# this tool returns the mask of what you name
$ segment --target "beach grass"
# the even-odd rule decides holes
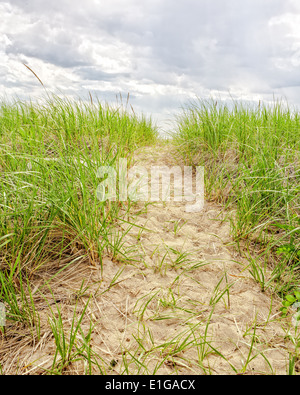
[[[90,97],[89,101],[73,100],[48,94],[38,102],[4,101],[0,102],[0,302],[6,308],[6,326],[0,328],[0,374],[45,374],[54,375],[77,374],[130,375],[183,374],[214,374],[219,371],[234,374],[246,374],[255,370],[264,374],[277,374],[271,352],[289,350],[289,358],[286,362],[286,373],[296,374],[300,366],[299,333],[281,321],[278,313],[274,314],[273,299],[289,300],[289,294],[300,287],[299,155],[300,121],[297,111],[292,111],[284,101],[266,105],[261,102],[256,106],[238,102],[227,103],[217,100],[201,100],[190,103],[177,118],[178,129],[171,139],[160,141],[157,129],[149,119],[136,113],[128,103],[110,106]],[[150,164],[158,146],[168,152],[175,147],[184,165],[205,166],[205,200],[218,203],[224,210],[226,220],[231,223],[232,245],[248,262],[237,275],[228,262],[216,259],[216,250],[207,218],[203,236],[202,222],[177,211],[171,212],[166,203],[140,202],[119,199],[102,201],[97,193],[101,180],[98,169],[103,166],[118,169],[118,160],[126,158],[128,167],[134,164],[134,155],[140,148],[150,147]],[[246,269],[264,293],[268,290],[269,300],[260,302],[260,307],[267,307],[267,316],[241,317],[229,316],[238,303],[234,300],[241,288],[245,294],[251,284],[243,276]],[[234,346],[234,340],[215,336],[220,324],[229,327],[232,320],[241,337]],[[285,333],[279,339],[265,338],[266,326],[279,323]],[[214,251],[207,260],[201,255],[211,247]],[[249,294],[248,303],[252,302],[257,293]],[[191,239],[190,250],[184,246]]]
[[[231,213],[230,217],[232,234],[236,243],[242,243],[246,252],[245,245],[255,248],[264,264],[262,268],[256,259],[254,263],[249,256],[250,267],[254,276],[260,280],[263,289],[268,281],[265,275],[265,269],[273,269],[269,279],[278,292],[288,292],[291,288],[300,286],[300,166],[300,117],[296,109],[292,109],[285,101],[275,101],[269,105],[260,102],[255,105],[241,102],[226,102],[214,99],[206,100],[199,99],[188,104],[178,117],[178,128],[175,139],[186,164],[205,167],[205,183],[207,199],[215,200],[222,203]]]
[[[112,166],[117,168],[118,158],[126,158],[129,166],[134,150],[138,147],[153,143],[157,135],[156,129],[149,120],[142,116],[138,117],[132,110],[128,111],[123,106],[113,107],[96,102],[73,101],[53,95],[45,98],[39,103],[15,101],[11,103],[5,102],[0,103],[0,282],[0,299],[7,307],[7,320],[26,323],[39,334],[38,316],[33,302],[31,285],[41,271],[51,271],[56,266],[60,270],[85,255],[92,265],[102,267],[102,258],[104,254],[120,255],[125,260],[124,252],[120,250],[121,246],[111,242],[119,221],[125,217],[130,207],[130,201],[100,201],[97,197],[97,188],[101,180],[98,176],[97,169],[102,166]]]

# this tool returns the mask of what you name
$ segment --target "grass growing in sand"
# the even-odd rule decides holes
[[[156,138],[156,131],[151,122],[128,111],[122,107],[114,108],[96,103],[73,102],[54,96],[38,104],[18,102],[0,104],[0,166],[1,170],[0,185],[0,285],[0,301],[6,305],[6,318],[10,324],[2,330],[2,336],[9,337],[23,325],[40,340],[39,316],[35,306],[36,300],[43,297],[43,292],[59,272],[69,266],[74,264],[84,256],[88,258],[91,265],[102,267],[102,255],[110,254],[126,261],[127,257],[122,249],[122,234],[117,230],[119,221],[126,218],[131,206],[131,202],[102,202],[97,199],[96,192],[100,181],[97,177],[97,169],[101,166],[113,166],[119,158],[126,157],[129,163],[135,148],[154,142]],[[51,317],[51,326],[61,358],[61,371],[70,358],[71,349],[66,349],[60,313],[57,322]],[[41,273],[54,273],[43,285],[35,285]],[[71,347],[80,328],[80,321],[69,342]]]
[[[214,102],[201,102],[191,105],[178,120],[179,131],[171,142],[160,142],[155,128],[150,121],[138,116],[127,105],[114,108],[91,100],[89,104],[79,101],[75,102],[49,95],[41,103],[2,102],[0,110],[0,301],[6,308],[6,326],[0,328],[0,374],[129,374],[247,374],[251,373],[276,374],[277,370],[292,374],[299,373],[300,351],[300,334],[293,326],[284,326],[274,306],[279,299],[299,286],[299,121],[297,114],[282,106],[250,108],[237,104],[230,108]],[[96,170],[101,166],[114,166],[120,158],[127,158],[129,166],[134,163],[136,152],[145,147],[150,150],[150,165],[156,153],[161,161],[175,147],[180,148],[185,164],[204,165],[206,170],[206,199],[223,204],[209,206],[202,215],[187,215],[181,202],[173,207],[168,203],[99,201],[96,194],[99,181]],[[234,261],[242,256],[229,255],[222,240],[227,231],[214,226],[215,222],[222,227],[226,219],[213,222],[210,215],[224,211],[225,206],[232,233],[241,254],[247,257],[247,264]]]
[[[228,104],[213,100],[199,100],[190,104],[178,120],[177,142],[186,162],[191,165],[203,165],[206,171],[205,177],[207,197],[223,203],[228,210],[234,209],[231,219],[232,234],[236,242],[241,243],[249,259],[249,269],[254,278],[258,281],[263,289],[272,285],[279,293],[284,294],[300,286],[300,155],[300,118],[298,112],[289,108],[287,104],[279,101],[271,105],[265,105],[261,102],[256,106],[235,102]],[[253,260],[246,249],[255,246],[260,259]],[[273,269],[270,277],[265,274],[271,263]]]

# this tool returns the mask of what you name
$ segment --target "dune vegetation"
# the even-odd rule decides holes
[[[90,102],[76,101],[49,95],[39,102],[3,101],[0,105],[0,302],[5,307],[6,323],[0,330],[0,374],[209,374],[254,372],[276,374],[277,370],[292,374],[300,371],[300,336],[291,322],[293,304],[300,299],[300,115],[284,102],[252,105],[237,102],[225,103],[219,100],[199,100],[189,103],[177,117],[177,128],[168,140],[161,139],[156,127],[149,119],[136,114],[128,102],[115,107],[104,105],[90,97]],[[116,201],[100,201],[97,197],[98,176],[97,169],[102,166],[115,166],[120,158],[126,158],[130,167],[144,152],[148,152],[148,164],[152,165],[154,156],[182,166],[205,166],[205,199],[209,207],[200,219],[182,214],[181,207],[169,208],[164,201],[158,206],[152,202]],[[235,303],[236,281],[230,282],[230,277],[243,281],[243,293],[250,304],[258,291],[259,306],[265,305],[267,313],[259,323],[254,317],[236,319],[242,328],[240,337],[246,341],[229,352],[223,343],[214,342],[209,327],[215,316],[233,321],[240,302]],[[215,283],[200,296],[203,273]],[[211,218],[205,222],[205,217],[212,214],[221,228],[210,227]],[[234,266],[225,267],[216,256],[227,256],[222,260],[234,262]],[[271,335],[267,328],[268,324],[277,325]],[[114,337],[113,330],[118,327],[121,339]],[[112,304],[115,314],[104,309]],[[247,294],[247,285],[251,288],[253,295]]]
[[[206,197],[223,203],[228,211],[233,210],[230,220],[234,240],[249,249],[254,248],[265,263],[264,267],[260,267],[249,257],[252,274],[262,287],[270,286],[283,295],[299,286],[300,240],[300,118],[297,110],[291,110],[285,102],[276,102],[270,105],[259,103],[255,106],[236,102],[228,104],[212,100],[206,101],[200,100],[192,103],[179,118],[179,132],[176,138],[187,164],[204,166],[206,170]],[[273,268],[271,277],[267,279],[265,275],[265,268]]]

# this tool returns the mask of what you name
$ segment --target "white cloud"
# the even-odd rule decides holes
[[[44,1],[40,0],[9,0],[0,3],[0,89],[8,95],[28,96],[28,92],[36,97],[44,91],[35,78],[21,63],[26,63],[38,74],[49,90],[54,91],[58,89],[67,95],[87,96],[89,90],[110,101],[118,92],[131,93],[133,106],[160,118],[177,110],[187,99],[197,96],[209,96],[216,93],[228,97],[229,93],[238,98],[255,99],[272,98],[274,94],[284,94],[300,105],[299,91],[300,39],[300,4],[295,0],[227,0],[142,0],[88,0],[84,2],[77,0]]]

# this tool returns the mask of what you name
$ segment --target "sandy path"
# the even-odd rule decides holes
[[[60,273],[51,284],[64,321],[64,330],[71,326],[75,307],[80,314],[90,294],[92,296],[81,326],[84,333],[88,333],[91,321],[93,326],[91,341],[92,351],[102,358],[98,362],[104,373],[113,374],[272,374],[286,374],[289,359],[288,348],[292,344],[286,339],[287,323],[282,321],[279,313],[280,301],[263,292],[245,269],[246,262],[230,246],[230,231],[228,222],[222,219],[222,208],[206,201],[203,212],[193,214],[185,212],[186,202],[176,203],[172,202],[166,203],[161,202],[148,205],[147,210],[133,218],[137,226],[131,227],[125,222],[121,227],[129,231],[119,244],[130,259],[125,264],[119,259],[113,259],[111,255],[103,259],[103,278],[98,267],[91,267],[87,259],[83,258]],[[8,371],[16,364],[22,373],[37,374],[51,368],[56,347],[52,332],[49,328],[49,312],[46,305],[39,308],[41,323],[41,340],[29,346],[27,342],[12,351],[3,368]],[[175,165],[170,146],[145,148],[136,154],[136,163],[146,165]],[[73,362],[67,369],[68,373],[82,373],[88,367],[84,361]],[[77,305],[73,296],[80,287],[84,278],[87,291],[81,295]],[[144,206],[139,202],[135,208],[136,213]],[[93,364],[93,371],[99,374],[99,367]],[[111,238],[117,240],[117,234]]]
[[[264,373],[287,374],[288,353],[284,340],[285,333],[279,320],[279,300],[271,299],[270,295],[262,292],[259,286],[244,269],[246,262],[227,245],[231,241],[228,222],[222,220],[221,207],[206,202],[204,210],[200,213],[193,214],[185,213],[185,203],[168,202],[149,205],[146,213],[139,216],[136,223],[150,230],[141,232],[139,228],[133,228],[126,237],[127,247],[136,246],[137,263],[132,266],[127,266],[121,276],[122,281],[109,292],[108,300],[101,304],[103,313],[107,314],[107,322],[110,321],[110,326],[103,329],[102,335],[110,345],[115,344],[115,349],[109,346],[109,351],[119,363],[114,367],[114,373],[122,373],[124,368],[120,353],[121,349],[131,351],[131,355],[139,355],[148,372],[134,363],[130,357],[132,371],[152,373],[161,362],[161,365],[157,372],[161,374],[170,374],[235,373],[233,367],[240,373]],[[149,167],[153,165],[175,165],[169,147],[145,148],[136,155],[137,163]],[[108,283],[116,272],[116,264],[107,259],[105,266],[106,280]],[[139,348],[137,337],[144,346]],[[176,233],[175,228],[177,221],[180,221]]]

